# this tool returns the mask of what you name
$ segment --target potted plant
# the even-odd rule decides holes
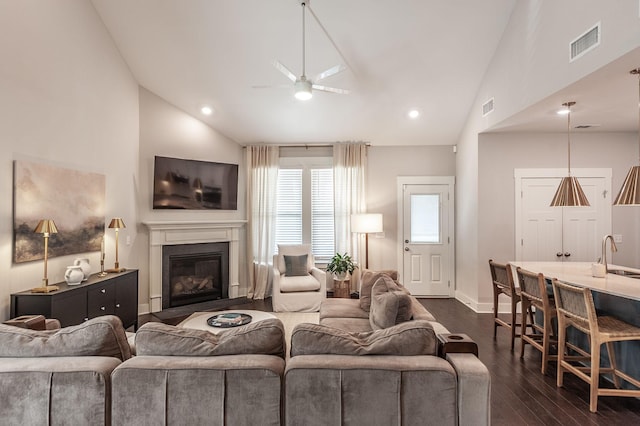
[[[344,280],[347,274],[352,274],[357,267],[350,256],[346,253],[342,254],[336,253],[331,259],[329,263],[327,264],[326,271],[332,273],[336,279]]]

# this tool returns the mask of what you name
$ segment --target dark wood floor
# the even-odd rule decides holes
[[[589,413],[589,390],[588,385],[570,374],[565,374],[564,388],[556,388],[556,369],[554,363],[550,363],[547,374],[543,376],[540,371],[541,356],[539,352],[530,347],[526,348],[524,358],[520,359],[519,340],[517,338],[515,351],[511,352],[507,329],[499,328],[497,340],[493,338],[493,319],[491,314],[478,314],[454,299],[420,299],[421,303],[450,331],[465,333],[477,342],[479,349],[479,357],[488,368],[492,379],[492,397],[491,416],[493,425],[631,425],[640,424],[640,400],[633,398],[611,397],[599,397],[598,414]],[[224,309],[249,309],[272,311],[271,300],[264,300],[231,306]],[[140,323],[161,320],[150,314],[139,316]],[[181,315],[162,322],[176,324],[188,315]]]

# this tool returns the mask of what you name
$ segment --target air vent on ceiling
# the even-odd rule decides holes
[[[482,105],[482,116],[484,117],[486,116],[494,110],[494,98],[491,98]]]
[[[600,23],[598,23],[576,39],[570,43],[570,62],[580,57],[596,47],[600,44],[601,35],[600,30]]]

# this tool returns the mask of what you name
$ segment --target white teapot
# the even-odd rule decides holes
[[[84,274],[81,266],[68,266],[64,276],[66,281],[68,285],[77,285],[82,282],[84,278]]]

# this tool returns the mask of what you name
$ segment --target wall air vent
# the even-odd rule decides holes
[[[494,110],[494,98],[491,98],[482,105],[482,116],[484,117],[486,116]]]
[[[587,129],[596,127],[600,127],[602,125],[598,124],[585,124],[583,125],[577,125],[573,128],[578,129]]]
[[[601,27],[600,23],[598,23],[576,39],[570,43],[570,62],[582,56],[588,52],[595,48],[600,44],[601,34]]]

